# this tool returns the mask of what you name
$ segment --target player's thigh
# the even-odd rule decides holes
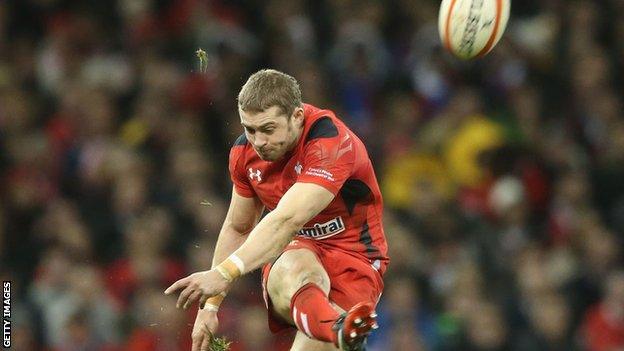
[[[278,258],[272,266],[267,279],[267,291],[271,300],[275,312],[287,321],[293,323],[290,311],[290,303],[293,296],[302,286],[309,283],[313,283],[319,286],[324,292],[328,294],[330,289],[330,278],[314,252],[305,248],[300,248],[286,251]]]
[[[333,351],[338,350],[332,343],[322,342],[317,340],[311,339],[299,330],[296,335],[292,346],[290,351]]]

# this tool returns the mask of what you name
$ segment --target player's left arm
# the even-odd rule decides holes
[[[275,209],[264,217],[252,231],[244,244],[233,253],[243,262],[244,270],[241,274],[254,270],[277,256],[301,228],[331,203],[335,195],[324,187],[313,183],[299,183],[294,184],[284,195]]]
[[[281,251],[290,241],[301,227],[328,206],[336,195],[319,184],[300,182],[293,185],[284,195],[275,209],[264,217],[254,228],[250,233],[246,241],[231,255],[225,261],[208,271],[194,273],[177,281],[165,290],[165,294],[170,294],[176,290],[183,289],[178,298],[177,306],[187,306],[198,299],[202,309],[207,299],[228,290],[235,279],[244,274],[254,270],[278,255]]]

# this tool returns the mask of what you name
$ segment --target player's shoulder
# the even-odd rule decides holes
[[[346,128],[342,122],[338,118],[333,111],[313,108],[306,117],[306,125],[307,125],[304,144],[320,139],[333,139],[347,132]]]
[[[243,133],[236,139],[232,145],[232,148],[237,147],[245,146],[248,144],[248,140],[245,133]]]
[[[333,138],[339,135],[339,130],[336,122],[332,120],[330,116],[321,116],[311,123],[310,127],[305,137],[305,143],[318,139],[329,138]]]
[[[231,146],[230,151],[229,161],[230,165],[242,166],[246,163],[248,150],[247,145],[248,145],[248,141],[244,133],[238,137]]]

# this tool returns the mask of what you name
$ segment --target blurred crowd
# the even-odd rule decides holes
[[[190,350],[190,331],[196,312],[175,310],[175,298],[163,295],[164,288],[187,273],[210,268],[213,247],[228,205],[231,187],[227,170],[228,149],[241,131],[234,97],[250,73],[271,66],[299,79],[306,102],[335,110],[366,142],[385,196],[385,226],[392,259],[379,309],[381,327],[369,342],[371,351],[443,350],[575,350],[608,351],[624,349],[624,278],[622,242],[624,231],[624,0],[514,0],[510,24],[501,42],[486,58],[468,62],[453,58],[441,48],[437,30],[438,0],[269,0],[265,1],[137,0],[18,0],[0,2],[0,276],[13,282],[13,349],[22,350],[73,351],[155,351]],[[287,350],[293,333],[270,336],[257,273],[240,280],[220,310],[221,332],[233,340],[232,351]],[[199,73],[195,52],[200,47],[209,54],[207,72]]]

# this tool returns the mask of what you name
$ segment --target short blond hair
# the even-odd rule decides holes
[[[291,116],[295,108],[302,106],[302,101],[300,88],[296,79],[288,74],[272,69],[265,69],[252,74],[241,89],[238,95],[238,106],[242,111],[254,113],[262,112],[273,106],[278,106],[287,116]]]

